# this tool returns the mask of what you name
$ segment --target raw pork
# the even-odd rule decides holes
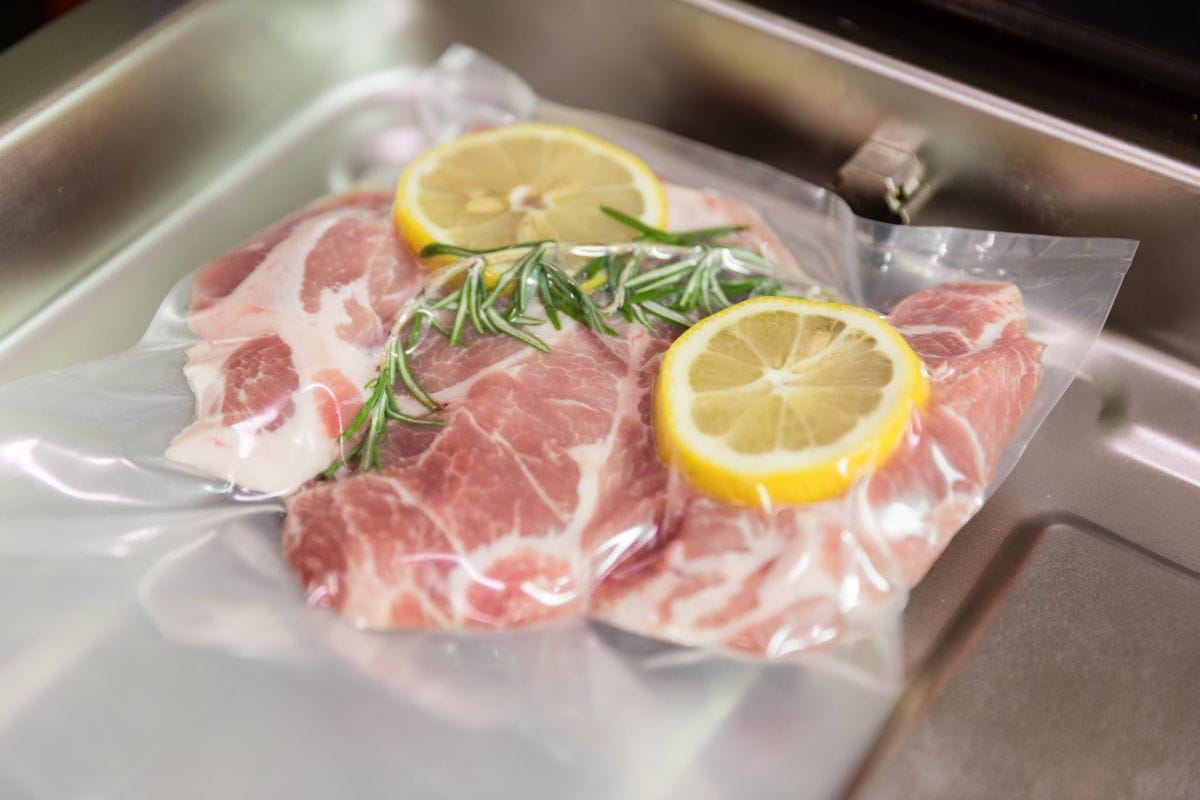
[[[364,401],[364,386],[376,373],[382,346],[401,306],[417,291],[427,275],[413,254],[395,237],[391,220],[391,194],[361,189],[322,199],[275,225],[202,269],[194,279],[187,324],[202,341],[188,350],[185,372],[196,399],[196,420],[174,440],[166,455],[171,459],[246,488],[269,493],[289,493],[333,462],[339,453],[339,435]],[[668,184],[671,212],[668,226],[678,229],[744,224],[751,229],[733,238],[790,266],[794,262],[756,212],[722,195]]]
[[[392,422],[382,453],[383,470],[313,483],[289,499],[284,528],[285,553],[314,603],[333,606],[356,625],[374,628],[421,626],[511,626],[582,612],[595,581],[650,536],[667,477],[649,434],[649,391],[665,341],[633,326],[620,338],[603,337],[567,319],[561,332],[544,334],[552,352],[544,354],[507,337],[475,340],[469,348],[450,347],[442,337],[428,337],[410,360],[414,373],[447,408],[445,429],[433,429]]]
[[[728,243],[742,245],[771,259],[780,266],[791,269],[796,268],[796,262],[774,232],[754,209],[713,191],[706,191],[665,183],[668,211],[668,231],[679,231],[728,226],[746,226],[747,230],[721,240]]]
[[[901,448],[885,467],[843,499],[768,514],[725,505],[694,492],[658,461],[650,425],[649,392],[665,342],[633,326],[611,340],[571,324],[554,337],[549,355],[505,339],[484,339],[463,350],[434,337],[413,359],[414,370],[449,407],[447,428],[438,431],[393,423],[383,454],[384,470],[310,485],[289,500],[284,550],[314,602],[335,607],[360,627],[509,626],[588,612],[616,626],[677,642],[773,655],[827,640],[919,579],[952,535],[975,512],[1000,451],[1041,378],[1040,346],[1026,336],[1020,295],[1007,284],[963,284],[921,292],[905,300],[891,316],[930,368],[934,394]]]
[[[413,254],[397,241],[390,218],[391,196],[385,192],[355,191],[323,199],[279,223],[202,269],[195,278],[187,323],[201,341],[188,350],[185,373],[196,398],[196,421],[177,436],[166,456],[250,489],[266,492],[290,492],[330,464],[338,454],[339,435],[362,404],[365,383],[375,374],[384,342],[403,303],[415,293],[426,274]]]
[[[596,593],[591,614],[616,626],[679,643],[776,656],[833,640],[880,611],[921,578],[954,534],[978,508],[1001,451],[1042,378],[1042,346],[1027,336],[1021,296],[1012,284],[970,283],[938,287],[909,296],[889,316],[929,369],[933,391],[926,409],[914,418],[904,443],[880,470],[861,482],[845,497],[813,505],[765,511],[739,510],[673,484],[659,548],[643,551],[617,568]]]
[[[392,422],[382,455],[383,470],[309,485],[289,500],[284,540],[286,554],[313,603],[333,606],[358,626],[377,628],[413,626],[514,626],[547,618],[582,613],[597,580],[631,552],[653,540],[668,475],[657,456],[650,430],[650,390],[666,340],[626,326],[622,338],[602,337],[567,320],[562,332],[543,332],[553,351],[546,355],[506,338],[477,339],[469,348],[449,348],[441,338],[431,336],[412,360],[413,371],[448,409],[446,429],[438,431]],[[794,262],[756,212],[730,199],[710,192],[668,185],[671,230],[745,224],[750,229],[734,238],[791,266]]]

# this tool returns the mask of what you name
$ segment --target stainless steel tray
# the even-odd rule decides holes
[[[913,146],[924,203],[910,206],[915,223],[1137,238],[1143,244],[1109,323],[1086,367],[999,493],[958,537],[912,597],[906,618],[907,691],[844,791],[861,797],[1186,797],[1200,784],[1200,693],[1191,680],[1200,647],[1200,546],[1193,521],[1200,517],[1200,432],[1192,422],[1200,405],[1200,272],[1189,267],[1200,240],[1200,172],[1193,166],[1031,110],[746,7],[701,0],[543,3],[391,0],[158,3],[96,0],[0,57],[0,298],[0,380],[119,350],[137,339],[161,298],[178,278],[262,225],[362,170],[388,121],[386,104],[374,102],[454,41],[469,43],[516,69],[549,99],[635,118],[781,166],[819,184],[834,182],[864,145],[901,126],[918,132]],[[66,49],[85,40],[92,50]]]

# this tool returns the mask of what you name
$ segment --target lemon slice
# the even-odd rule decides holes
[[[394,213],[397,230],[415,252],[434,241],[475,249],[493,248],[524,241],[553,240],[586,244],[629,241],[637,232],[601,213],[600,206],[610,206],[658,228],[665,224],[667,208],[663,185],[638,157],[593,135],[568,127],[532,123],[507,126],[468,134],[429,150],[406,167],[398,183]]]
[[[763,297],[744,301],[698,322],[671,345],[664,359],[655,394],[655,424],[660,453],[704,492],[728,502],[751,505],[797,504],[829,499],[845,492],[855,478],[883,463],[899,444],[912,415],[928,399],[929,383],[919,358],[895,329],[869,310],[846,305],[780,297]]]

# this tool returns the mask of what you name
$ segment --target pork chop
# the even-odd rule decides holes
[[[359,190],[323,199],[289,217],[203,268],[194,279],[187,324],[201,340],[188,350],[184,371],[196,399],[196,420],[173,440],[166,457],[247,488],[264,492],[289,492],[329,465],[339,453],[339,436],[364,401],[364,386],[375,373],[383,346],[402,304],[416,292],[428,273],[394,234],[389,193]]]
[[[1027,336],[1022,299],[1014,285],[1001,283],[966,283],[938,287],[913,294],[900,303],[889,318],[915,349],[931,375],[931,395],[927,407],[914,417],[902,445],[879,470],[855,486],[847,496],[815,504],[758,511],[734,507],[689,490],[676,478],[670,494],[678,499],[666,513],[660,548],[644,550],[618,567],[595,593],[591,615],[615,626],[684,644],[774,656],[818,645],[869,626],[869,620],[922,577],[951,538],[979,508],[1001,452],[1042,379],[1041,345]]]
[[[605,337],[567,319],[561,331],[543,334],[552,351],[544,354],[508,337],[477,339],[467,348],[449,346],[443,337],[428,337],[410,360],[412,370],[447,409],[442,430],[391,421],[378,472],[352,473],[311,484],[289,498],[284,526],[284,551],[313,603],[334,607],[358,627],[507,627],[583,613],[594,583],[616,563],[655,534],[655,518],[667,477],[649,435],[649,391],[665,340],[631,325],[620,338]]]

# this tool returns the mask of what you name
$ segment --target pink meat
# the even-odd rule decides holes
[[[722,243],[736,244],[746,247],[770,258],[779,265],[790,269],[797,266],[791,254],[773,231],[753,208],[716,192],[700,190],[673,184],[665,184],[668,209],[668,230],[679,231],[728,226],[746,226],[746,231],[720,239]]]
[[[267,492],[291,491],[326,467],[338,455],[339,435],[362,404],[365,383],[375,374],[383,346],[402,304],[413,295],[427,275],[413,254],[397,240],[390,217],[391,196],[385,192],[358,190],[319,200],[200,270],[194,281],[187,324],[201,340],[188,350],[185,372],[196,398],[196,420],[173,440],[167,457],[251,489]]]
[[[375,215],[384,215],[390,209],[391,197],[386,193],[367,190],[357,190],[323,198],[278,222],[214,261],[199,272],[194,280],[188,311],[192,313],[204,310],[228,296],[262,263],[276,246],[286,239],[305,221],[329,212],[341,209],[360,208]]]
[[[563,331],[551,336],[552,352],[545,355],[506,338],[483,338],[466,348],[450,348],[434,336],[412,360],[413,371],[449,409],[446,428],[438,432],[403,424],[391,424],[379,473],[351,475],[305,487],[289,500],[284,539],[287,556],[314,603],[332,606],[359,626],[378,628],[418,626],[513,626],[583,612],[595,582],[630,553],[654,540],[668,474],[657,456],[650,428],[650,391],[666,341],[633,327],[622,340],[599,336],[568,321]],[[732,200],[707,192],[669,185],[672,230],[740,224],[750,226],[739,241],[793,265],[789,255],[756,212]]]
[[[225,390],[222,400],[220,423],[226,426],[243,425],[252,421],[258,429],[268,433],[281,426],[294,411],[293,394],[298,388],[298,377],[293,366],[291,348],[277,335],[267,335],[251,339],[238,346],[224,362]]]
[[[189,302],[188,325],[201,341],[189,350],[185,372],[196,399],[196,420],[173,441],[167,457],[243,487],[266,492],[290,492],[328,466],[339,453],[339,435],[362,404],[365,383],[374,376],[382,346],[401,307],[428,277],[413,255],[396,239],[390,219],[391,194],[372,190],[356,190],[324,198],[289,216],[203,268],[195,277]],[[745,223],[752,228],[740,237],[744,244],[764,249],[791,263],[783,248],[755,212],[725,197],[669,185],[672,202],[671,225],[681,229]]]
[[[650,422],[650,390],[665,341],[632,327],[617,341],[571,325],[553,339],[548,356],[503,338],[481,339],[467,349],[448,347],[437,337],[413,358],[414,370],[449,408],[444,430],[393,424],[385,446],[383,471],[313,483],[291,498],[285,525],[285,552],[314,603],[335,607],[357,625],[375,628],[426,626],[511,626],[586,613],[622,628],[681,643],[773,655],[831,640],[920,578],[953,534],[977,508],[1000,451],[1039,382],[1041,346],[1026,336],[1020,295],[1007,284],[964,284],[921,292],[905,300],[891,316],[925,360],[932,376],[933,396],[896,456],[847,498],[768,514],[729,506],[695,493],[657,459]]]
[[[553,350],[545,355],[509,338],[482,338],[467,348],[449,347],[441,336],[428,339],[410,361],[414,372],[447,408],[447,427],[439,430],[392,422],[382,456],[384,469],[311,484],[290,498],[284,528],[285,553],[314,603],[332,606],[358,626],[377,628],[421,626],[513,626],[582,612],[595,581],[651,533],[667,475],[654,453],[649,427],[649,390],[664,341],[636,328],[617,339],[602,337],[568,320],[560,333],[545,335]]]
[[[902,302],[889,317],[922,358],[930,374],[933,389],[926,409],[914,418],[902,446],[881,469],[857,485],[846,497],[807,506],[755,512],[726,505],[678,486],[679,508],[668,516],[658,549],[644,550],[620,566],[595,593],[592,616],[625,629],[686,644],[776,656],[833,640],[881,611],[899,589],[907,589],[922,577],[953,535],[978,508],[1001,451],[1041,380],[1043,346],[1027,337],[1020,293],[1008,283],[971,283],[939,287],[914,294]]]

